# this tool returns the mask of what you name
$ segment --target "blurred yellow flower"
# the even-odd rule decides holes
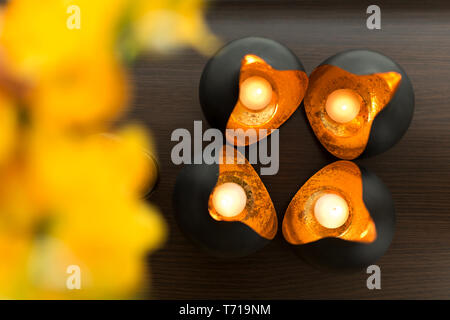
[[[127,90],[125,75],[115,56],[115,36],[120,18],[127,2],[123,0],[101,1],[80,0],[76,1],[34,0],[16,0],[10,2],[3,12],[3,26],[0,39],[8,65],[14,73],[29,83],[28,103],[32,114],[36,116],[48,126],[66,127],[72,125],[97,125],[103,121],[111,120],[119,116],[126,102]],[[66,9],[75,4],[80,8],[81,29],[70,29],[65,25],[72,15]]]
[[[220,44],[220,42],[210,30],[205,21],[203,10],[205,6],[205,2],[201,0],[160,0],[152,1],[138,0],[134,12],[133,27],[135,31],[137,42],[147,50],[163,53],[185,46],[190,46],[201,52],[202,54],[209,55],[215,52]]]
[[[143,202],[142,198],[153,163],[143,152],[148,140],[145,133],[138,127],[127,127],[112,138],[108,135],[92,135],[88,137],[48,136],[45,131],[36,132],[31,137],[26,156],[27,162],[21,166],[21,171],[8,170],[5,183],[0,189],[0,248],[6,248],[0,251],[0,297],[10,297],[11,293],[8,284],[23,282],[18,298],[124,298],[135,292],[142,278],[146,252],[158,248],[164,238],[166,227],[157,210]],[[70,265],[80,265],[83,285],[82,290],[68,291],[65,285],[68,275],[65,268]]]
[[[129,93],[128,83],[122,68],[110,54],[100,53],[87,57],[74,56],[66,63],[45,72],[35,84],[28,96],[30,111],[34,120],[47,127],[65,128],[76,126],[93,126],[97,128],[114,120],[123,112]]]
[[[7,162],[13,151],[15,143],[17,138],[18,124],[17,113],[15,107],[11,98],[4,93],[0,91],[0,154],[0,171],[2,166]]]
[[[30,153],[31,171],[30,175],[36,184],[46,191],[45,197],[50,205],[47,211],[54,212],[49,219],[47,234],[50,238],[58,240],[70,249],[70,254],[62,265],[74,264],[84,266],[88,273],[82,292],[89,292],[91,287],[104,297],[117,292],[124,288],[135,289],[142,275],[143,259],[147,250],[155,249],[161,242],[165,233],[165,226],[156,210],[146,205],[141,199],[152,162],[142,154],[147,138],[140,128],[126,128],[117,134],[119,141],[103,135],[95,135],[85,139],[63,139],[49,143],[47,137],[43,136],[36,139]],[[72,256],[78,258],[73,262],[69,261]]]
[[[128,124],[110,134],[111,123],[118,119],[129,102],[131,85],[121,59],[133,57],[144,50],[162,53],[190,45],[206,55],[216,48],[219,42],[209,31],[203,16],[204,2],[196,0],[39,0],[11,0],[1,9],[0,50],[0,298],[44,299],[96,298],[111,299],[136,297],[147,269],[146,255],[161,246],[168,232],[158,210],[144,200],[144,195],[157,179],[158,168],[151,155],[154,151],[150,138],[141,126]],[[80,272],[80,289],[70,290],[68,283],[72,269]]]
[[[118,26],[122,15],[127,9],[129,1],[123,0],[39,0],[11,0],[3,10],[3,18],[0,42],[4,48],[13,70],[21,75],[34,80],[50,69],[58,68],[75,56],[94,56],[102,52],[112,52],[114,48]],[[67,25],[74,13],[67,9],[74,5],[80,9],[80,28],[70,29]]]

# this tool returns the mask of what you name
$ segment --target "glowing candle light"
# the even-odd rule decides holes
[[[257,76],[252,76],[243,81],[240,86],[240,91],[239,98],[242,104],[247,108],[253,111],[258,111],[263,109],[268,106],[272,98],[272,87],[270,83],[265,79],[261,77]]]
[[[240,185],[235,183],[227,182],[215,188],[215,190],[212,199],[213,205],[216,211],[221,215],[228,218],[236,216],[242,212],[245,208],[247,200],[247,197],[244,189]]]
[[[354,91],[349,89],[340,89],[332,92],[328,97],[326,103],[326,111],[330,118],[339,123],[345,123],[349,122],[355,118],[359,113],[362,100],[361,96]]]
[[[323,226],[330,229],[334,229],[340,227],[347,221],[349,213],[347,202],[341,197],[335,194],[330,193],[322,196],[316,201],[314,208],[314,215],[318,222]]]

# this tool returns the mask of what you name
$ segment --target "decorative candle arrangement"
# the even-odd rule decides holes
[[[326,60],[313,71],[308,79],[300,60],[287,48],[272,40],[252,37],[233,41],[220,50],[206,65],[200,81],[200,102],[206,118],[212,126],[221,129],[256,129],[254,140],[244,135],[226,139],[231,145],[246,146],[262,139],[271,133],[260,133],[259,129],[277,129],[288,119],[304,99],[304,108],[312,129],[323,146],[336,157],[348,160],[384,152],[395,144],[406,131],[411,121],[414,109],[414,95],[411,83],[403,69],[390,59],[376,52],[364,50],[351,50],[336,55]],[[337,161],[321,169],[302,186],[290,203],[284,216],[282,227],[284,237],[298,254],[313,265],[323,268],[342,269],[360,268],[373,263],[383,255],[390,245],[394,234],[395,214],[393,201],[388,189],[374,173],[350,161]],[[245,156],[239,153],[232,164],[186,166],[179,175],[175,189],[175,203],[177,219],[180,226],[187,235],[213,255],[238,257],[249,254],[259,249],[274,237],[277,231],[277,216],[268,192],[249,163],[240,164],[236,160]]]

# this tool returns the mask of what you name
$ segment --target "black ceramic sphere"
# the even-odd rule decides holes
[[[349,50],[337,54],[324,61],[321,65],[332,65],[340,68],[348,72],[358,75],[366,75],[394,71],[400,73],[402,77],[398,88],[392,99],[388,104],[375,118],[372,125],[367,145],[361,156],[364,157],[371,156],[382,153],[390,148],[400,140],[407,130],[412,120],[414,109],[414,93],[411,81],[403,69],[394,61],[380,53],[368,50]]]
[[[232,41],[219,50],[208,62],[204,69],[200,80],[199,91],[199,97],[201,106],[204,114],[209,124],[213,127],[224,131],[230,116],[238,100],[239,94],[239,78],[242,58],[248,54],[254,54],[266,61],[269,65],[278,70],[298,70],[305,71],[303,66],[299,59],[288,48],[277,42],[269,39],[257,37],[249,37]]]
[[[186,165],[178,175],[174,192],[174,198],[175,216],[178,224],[183,233],[197,245],[211,255],[219,257],[240,257],[248,255],[258,250],[267,244],[270,240],[262,237],[247,225],[243,223],[235,221],[231,222],[217,221],[210,216],[208,209],[208,202],[210,195],[216,184],[219,174],[219,165],[215,164]]]
[[[373,264],[387,251],[393,238],[395,229],[395,213],[394,204],[390,192],[384,183],[372,172],[360,166],[363,190],[363,201],[375,224],[377,236],[374,242],[368,243],[349,241],[336,238],[326,238],[310,243],[302,245],[293,245],[294,250],[309,263],[321,269],[336,270],[348,270],[346,271],[359,270]]]

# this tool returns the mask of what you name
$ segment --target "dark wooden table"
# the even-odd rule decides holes
[[[424,4],[406,1],[404,5],[380,1],[382,17],[382,30],[372,31],[366,28],[366,9],[370,2],[357,1],[341,4],[332,1],[328,3],[284,1],[228,1],[214,3],[208,12],[208,20],[214,32],[225,41],[252,35],[272,38],[288,46],[300,57],[309,73],[324,59],[340,51],[353,48],[367,48],[383,52],[402,65],[412,80],[416,96],[416,111],[409,131],[395,147],[381,155],[359,161],[378,174],[390,188],[395,202],[397,214],[397,227],[394,240],[388,252],[379,262],[382,272],[382,289],[369,291],[366,287],[367,273],[342,274],[324,273],[314,269],[295,256],[280,234],[264,249],[248,257],[235,260],[222,260],[210,257],[192,245],[181,233],[174,220],[172,194],[176,176],[181,167],[173,165],[170,159],[170,152],[175,143],[170,141],[171,132],[177,128],[186,128],[193,131],[193,120],[204,120],[198,101],[198,84],[202,69],[208,58],[188,50],[162,60],[148,57],[139,62],[133,69],[137,85],[134,106],[128,117],[145,123],[153,132],[158,148],[162,179],[151,199],[161,210],[170,228],[170,236],[165,246],[150,257],[152,285],[148,287],[152,298],[167,299],[226,299],[383,298],[450,298],[450,5],[437,1]],[[304,182],[319,169],[335,160],[320,146],[310,128],[303,111],[300,107],[280,129],[280,169],[278,175],[262,177],[275,205],[280,222],[292,197]]]

